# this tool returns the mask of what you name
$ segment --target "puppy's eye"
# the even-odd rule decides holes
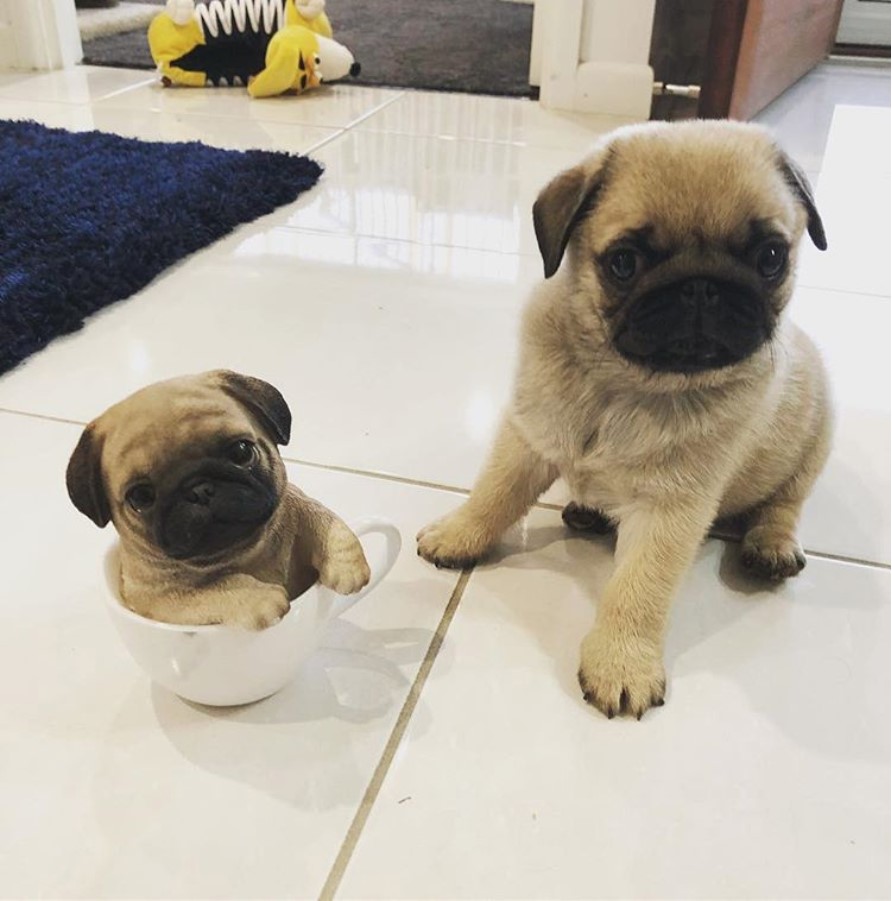
[[[230,445],[227,451],[228,458],[234,463],[238,465],[246,465],[254,461],[256,453],[256,448],[254,444],[247,440],[240,440]]]
[[[622,248],[611,253],[608,259],[608,267],[613,277],[619,281],[623,282],[631,280],[635,275],[638,269],[638,255],[635,251],[628,248]]]
[[[126,501],[136,513],[142,513],[151,508],[155,501],[156,495],[154,488],[148,484],[141,484],[131,487],[126,495]]]
[[[785,268],[787,261],[787,248],[783,242],[776,240],[772,240],[763,245],[756,254],[755,264],[758,272],[763,278],[772,279],[780,275]]]

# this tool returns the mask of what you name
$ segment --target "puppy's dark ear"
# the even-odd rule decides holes
[[[798,200],[806,209],[808,214],[807,229],[809,236],[816,247],[822,251],[827,249],[827,242],[822,221],[816,207],[812,190],[807,177],[801,167],[783,152],[779,150],[779,165],[785,181],[791,189]]]
[[[542,189],[533,207],[534,228],[543,262],[545,278],[550,278],[558,270],[566,248],[575,227],[593,208],[604,179],[604,159],[599,164],[588,161],[559,174]]]
[[[222,370],[218,372],[223,390],[256,416],[278,445],[287,445],[290,439],[290,435],[292,419],[290,409],[280,392],[272,385],[260,379],[226,370]]]
[[[101,463],[101,442],[97,437],[91,424],[83,432],[69,461],[66,473],[66,483],[69,496],[76,508],[101,528],[107,525],[111,517],[109,504],[102,478]]]

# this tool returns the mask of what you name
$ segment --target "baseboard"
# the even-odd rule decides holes
[[[835,55],[881,59],[890,59],[890,45],[875,45],[851,43],[836,43],[833,48],[832,53]]]

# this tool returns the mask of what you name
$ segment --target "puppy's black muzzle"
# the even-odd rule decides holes
[[[251,536],[270,518],[278,503],[275,485],[262,473],[255,473],[233,464],[216,460],[206,462],[172,478],[170,490],[164,494],[156,523],[156,541],[163,551],[175,560],[208,557],[235,546]]]
[[[633,301],[614,334],[613,344],[626,358],[656,371],[690,373],[721,368],[738,362],[749,356],[771,337],[771,328],[768,310],[762,297],[744,285],[707,277],[694,277],[661,286]]]

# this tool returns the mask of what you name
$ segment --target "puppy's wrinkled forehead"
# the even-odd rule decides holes
[[[111,468],[117,472],[125,470],[129,476],[138,473],[146,475],[178,459],[207,454],[223,439],[241,437],[256,438],[255,424],[240,404],[206,380],[193,377],[185,377],[152,385],[137,392],[108,410],[100,420],[99,427],[104,439],[103,460],[116,463]]]
[[[727,122],[712,130],[698,122],[697,140],[693,142],[684,127],[634,132],[613,142],[606,165],[603,184],[593,216],[595,228],[589,231],[589,239],[600,252],[630,231],[647,230],[650,242],[663,250],[675,250],[686,244],[709,241],[731,245],[747,243],[754,226],[769,227],[790,238],[803,214],[789,190],[785,189],[783,175],[778,166],[776,149],[766,135],[755,129],[729,127]]]

